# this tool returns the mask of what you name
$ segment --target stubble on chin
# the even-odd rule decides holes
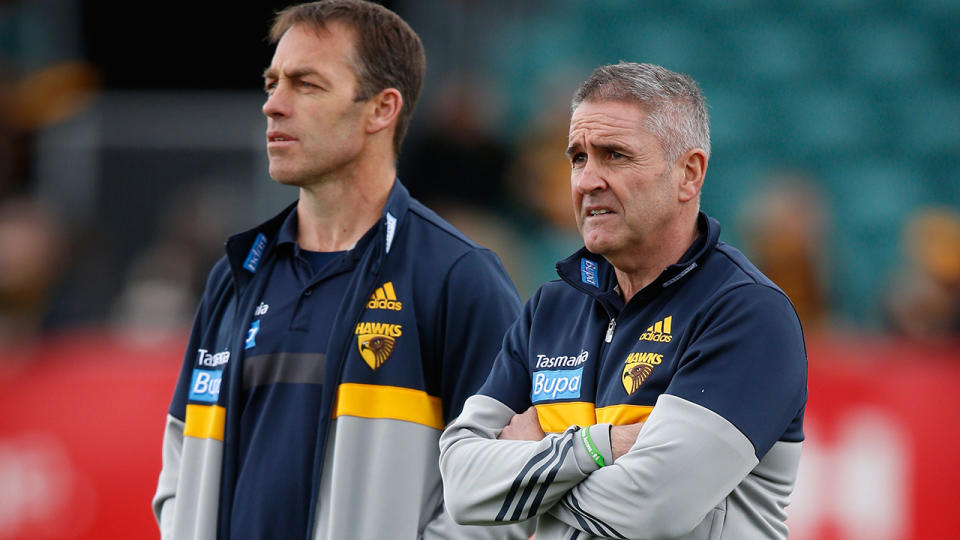
[[[283,167],[276,166],[269,166],[269,174],[273,180],[280,184],[285,185],[297,186],[300,184],[298,176],[295,172]]]

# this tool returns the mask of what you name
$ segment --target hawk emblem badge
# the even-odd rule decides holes
[[[402,334],[402,326],[398,324],[375,322],[359,322],[355,329],[358,349],[363,359],[373,371],[379,368],[391,355],[395,347],[396,341]]]
[[[645,352],[633,352],[625,360],[625,365],[622,374],[622,383],[624,388],[628,395],[634,394],[649,377],[655,366],[661,364],[663,355],[661,354]]]
[[[357,336],[359,351],[363,359],[372,370],[376,370],[389,358],[393,351],[395,346],[396,340],[392,337],[374,334],[362,334]]]

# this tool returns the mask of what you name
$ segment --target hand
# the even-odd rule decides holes
[[[535,407],[531,406],[524,413],[514,415],[509,424],[505,426],[500,434],[497,438],[504,440],[517,440],[538,441],[544,438],[545,434],[541,428]]]
[[[644,422],[639,422],[634,424],[612,426],[610,431],[611,447],[614,461],[631,449],[636,440]]]

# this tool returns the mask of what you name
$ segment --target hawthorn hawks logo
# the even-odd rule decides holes
[[[372,370],[376,370],[391,356],[396,344],[396,339],[402,335],[402,326],[398,324],[371,322],[359,322],[355,330],[357,341],[358,349],[362,358]]]
[[[622,373],[622,383],[628,395],[634,394],[648,378],[656,365],[659,365],[662,361],[663,355],[661,354],[646,352],[633,352],[625,360],[625,366]]]

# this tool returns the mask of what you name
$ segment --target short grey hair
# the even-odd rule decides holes
[[[571,106],[571,112],[575,111],[583,101],[618,101],[639,104],[647,114],[645,126],[661,143],[667,159],[672,162],[684,153],[695,148],[702,148],[709,159],[710,153],[710,140],[709,119],[705,97],[696,81],[687,75],[674,72],[657,65],[645,63],[622,62],[596,68],[590,76],[575,92]]]

